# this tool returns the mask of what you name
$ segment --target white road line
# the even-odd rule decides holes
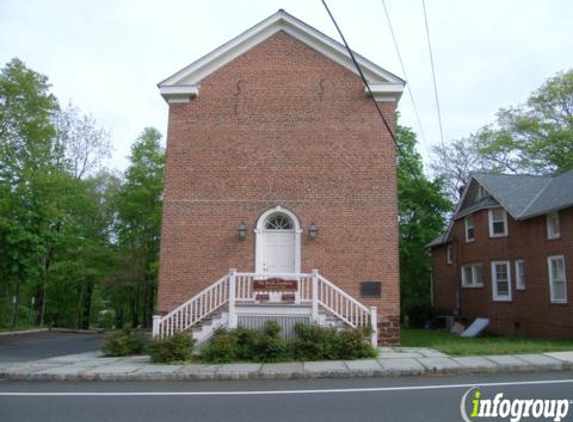
[[[562,379],[558,380],[546,380],[502,382],[453,384],[412,386],[336,389],[283,390],[228,391],[209,391],[143,392],[28,392],[0,392],[0,397],[5,396],[23,396],[27,397],[32,396],[237,396],[260,395],[286,395],[309,394],[335,394],[346,393],[391,392],[425,390],[456,389],[465,389],[473,387],[492,387],[513,386],[536,385],[559,384],[566,384],[573,383],[573,379]]]

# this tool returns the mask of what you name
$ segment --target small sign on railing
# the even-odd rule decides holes
[[[253,280],[253,291],[278,292],[296,292],[298,289],[297,280],[287,280],[279,278],[271,278],[264,280]]]

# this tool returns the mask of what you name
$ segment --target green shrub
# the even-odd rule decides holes
[[[290,356],[287,341],[281,337],[281,327],[276,321],[267,321],[262,329],[254,337],[255,342],[253,345],[255,360],[261,362],[275,362],[289,360]]]
[[[299,323],[294,326],[295,332],[295,338],[293,342],[294,357],[298,360],[324,360],[347,359],[358,359],[372,357],[376,356],[376,351],[369,342],[367,336],[371,330],[367,329],[348,329],[340,331],[330,327],[323,327],[316,325],[307,325]]]
[[[349,360],[356,359],[360,359],[376,357],[376,350],[371,344],[367,336],[365,330],[359,329],[348,329],[338,333],[338,359],[345,359]]]
[[[252,360],[257,352],[256,347],[258,340],[258,334],[256,331],[239,326],[239,327],[232,331],[232,333],[235,337],[236,343],[235,357],[239,360]]]
[[[316,325],[308,325],[301,323],[297,323],[294,328],[295,336],[293,343],[294,357],[298,360],[329,360],[338,359],[338,344],[337,333],[335,329],[330,327],[323,327]]]
[[[232,332],[224,328],[220,328],[215,331],[213,336],[202,352],[202,358],[206,361],[212,363],[228,363],[236,360],[238,355],[237,336]]]
[[[269,320],[261,330],[252,330],[241,327],[234,330],[218,329],[210,341],[203,350],[202,356],[205,361],[213,363],[227,363],[239,360],[262,362],[274,362],[285,361],[294,359],[307,361],[316,360],[357,359],[375,357],[376,351],[370,344],[368,337],[371,331],[367,328],[363,329],[351,329],[339,331],[333,328],[299,323],[294,326],[295,338],[289,342],[282,337],[280,324]]]
[[[179,332],[170,337],[162,339],[157,339],[153,341],[148,345],[147,350],[153,363],[169,363],[186,361],[190,360],[195,341],[189,334]]]
[[[102,343],[102,351],[107,356],[114,356],[112,357],[125,356],[140,354],[143,350],[144,346],[144,342],[141,334],[135,331],[127,329],[116,331],[110,333],[105,336]]]

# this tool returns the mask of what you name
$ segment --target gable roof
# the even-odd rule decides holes
[[[523,220],[561,209],[573,206],[573,169],[557,176],[542,176],[477,173],[472,175],[460,203],[461,207],[456,212],[456,219],[477,208],[473,205],[479,205],[483,208],[484,204],[464,204],[465,195],[473,183],[478,183],[491,195],[483,201],[489,206],[495,206],[495,201],[500,205],[516,220]]]
[[[487,192],[515,219],[519,219],[524,211],[536,198],[541,190],[545,188],[551,180],[551,177],[539,176],[477,173],[472,176],[478,184],[484,187]]]
[[[454,220],[461,218],[479,209],[501,206],[516,220],[523,220],[567,208],[573,207],[573,170],[554,176],[511,175],[503,174],[473,173],[468,184],[464,190],[462,197],[454,214]],[[489,195],[471,203],[466,204],[469,190],[476,184],[482,185]],[[448,229],[425,247],[432,247],[449,243],[452,226],[451,221]]]
[[[187,102],[190,98],[199,95],[199,83],[206,77],[278,32],[283,31],[297,39],[328,58],[358,75],[356,68],[345,46],[291,15],[282,9],[211,52],[172,75],[158,84],[162,96],[169,102]],[[357,61],[361,68],[376,99],[382,101],[398,101],[404,88],[405,81],[354,52]]]

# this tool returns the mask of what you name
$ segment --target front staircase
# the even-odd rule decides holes
[[[377,311],[375,306],[369,308],[345,292],[314,270],[310,273],[240,273],[232,269],[226,275],[166,315],[153,317],[153,338],[165,338],[182,331],[190,332],[199,345],[208,340],[216,329],[220,327],[235,328],[239,325],[249,328],[258,328],[268,320],[275,320],[281,325],[286,337],[292,336],[292,328],[296,322],[313,323],[325,326],[361,328],[368,326],[372,327],[371,344],[377,347]]]

